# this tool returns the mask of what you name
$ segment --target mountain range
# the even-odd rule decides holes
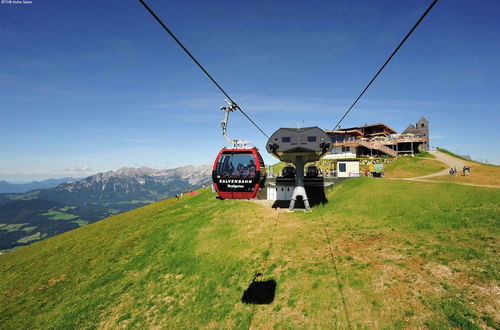
[[[23,193],[39,189],[46,189],[54,187],[62,183],[79,180],[78,178],[68,177],[58,178],[54,179],[54,178],[41,181],[35,181],[27,183],[10,183],[4,180],[0,180],[0,193]]]
[[[78,181],[64,183],[50,189],[40,191],[39,198],[46,200],[67,204],[104,203],[120,203],[128,201],[157,201],[185,191],[192,190],[211,183],[211,168],[207,165],[197,167],[187,166],[174,169],[160,170],[145,167],[137,168],[123,168],[116,171],[111,171],[97,174]]]
[[[116,171],[103,172],[77,181],[64,182],[52,188],[33,190],[26,193],[8,193],[0,194],[0,250],[11,249],[19,245],[23,245],[79,227],[122,212],[211,184],[211,168],[208,164],[196,167],[188,166],[173,169],[159,170],[145,167],[137,168],[123,168]]]

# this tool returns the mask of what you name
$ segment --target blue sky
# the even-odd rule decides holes
[[[194,65],[137,1],[32,0],[31,4],[0,4],[0,180],[17,181],[66,176],[83,176],[125,166],[146,166],[162,168],[211,163],[224,142],[220,129],[224,97]],[[270,135],[279,127],[318,126],[330,130],[431,1],[422,0],[390,1],[172,1],[148,0],[149,4],[249,115]],[[382,122],[400,132],[423,116],[430,121],[431,144],[495,163],[500,163],[498,123],[500,119],[500,3],[496,1],[441,0],[435,7],[343,123],[343,127]],[[230,119],[229,136],[250,140],[263,151],[264,159],[272,164],[275,160],[265,152],[266,138],[237,112]]]

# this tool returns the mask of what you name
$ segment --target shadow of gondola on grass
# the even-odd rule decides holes
[[[273,279],[267,280],[257,280],[257,278],[262,276],[262,274],[257,274],[254,278],[247,289],[245,290],[241,299],[242,303],[247,304],[255,304],[259,305],[266,304],[271,304],[274,300],[277,283]]]

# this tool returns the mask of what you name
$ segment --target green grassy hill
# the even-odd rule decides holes
[[[313,209],[311,213],[288,213],[270,209],[257,202],[217,200],[207,188],[196,196],[186,196],[180,200],[170,199],[136,209],[28,246],[0,257],[0,324],[3,329],[38,328],[250,328],[408,328],[499,328],[498,302],[500,190],[455,185],[360,178],[348,180],[327,192],[329,203]],[[243,295],[258,272],[263,273],[259,280],[276,283],[274,299],[270,304],[256,305],[242,303]]]
[[[390,163],[384,165],[384,173],[385,177],[390,178],[406,178],[422,176],[433,173],[438,172],[446,168],[445,164],[436,160],[420,157],[401,157],[396,160]]]
[[[450,175],[434,177],[429,180],[436,181],[454,183],[472,184],[485,185],[496,186],[500,186],[500,166],[492,164],[485,164],[475,161],[466,160],[462,157],[456,155],[446,150],[441,149],[441,151],[456,158],[461,159],[463,164],[468,165],[471,169],[470,175],[464,176],[460,168],[458,169],[459,173],[455,176],[448,176]]]

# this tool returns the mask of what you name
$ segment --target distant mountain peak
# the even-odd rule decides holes
[[[10,183],[4,180],[0,180],[0,193],[25,193],[29,191],[41,189],[48,189],[56,186],[62,183],[70,182],[74,182],[79,180],[78,178],[70,177],[66,177],[62,178],[53,178],[45,180],[28,182],[29,183]]]
[[[118,202],[126,200],[158,200],[169,197],[181,192],[192,190],[211,183],[211,166],[207,165],[195,166],[190,165],[176,168],[159,170],[147,167],[124,167],[117,170],[98,173],[76,182],[68,182],[51,189],[41,192],[42,196],[48,200],[64,203],[73,203],[77,204],[102,202],[106,201],[113,202]]]
[[[106,172],[112,174],[110,175],[121,176],[142,175],[151,175],[159,172],[159,170],[147,167],[141,167],[137,168],[131,167],[123,167],[115,171],[112,171]]]
[[[189,175],[201,173],[209,173],[211,170],[211,166],[207,164],[198,166],[188,165],[176,168],[170,169],[156,169],[148,167],[123,167],[119,169],[114,171],[112,170],[105,172],[98,173],[87,178],[96,177],[100,179],[108,178],[113,177],[126,177],[149,176],[169,176],[175,174],[179,174],[184,176]]]

